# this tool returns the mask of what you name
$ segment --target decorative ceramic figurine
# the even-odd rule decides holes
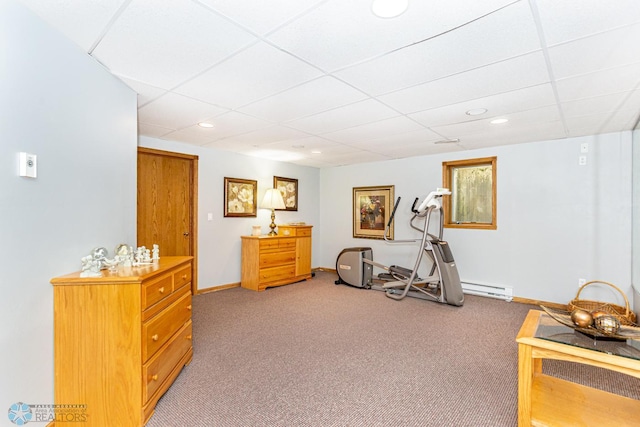
[[[93,255],[87,255],[81,259],[82,265],[82,270],[79,277],[96,277],[101,276],[100,267],[101,267],[101,263],[95,259]]]
[[[93,249],[89,255],[81,258],[82,266],[80,277],[97,277],[101,276],[100,270],[108,268],[110,272],[115,272],[119,266],[129,267],[133,266],[146,265],[159,262],[159,245],[153,244],[153,250],[148,249],[144,246],[138,247],[134,253],[133,247],[125,244],[121,244],[116,247],[114,258],[112,259],[107,258],[109,252],[103,247],[98,247]]]

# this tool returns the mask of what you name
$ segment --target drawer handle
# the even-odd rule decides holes
[[[187,306],[186,305],[187,310],[191,310],[192,309],[192,305],[191,304]]]
[[[186,280],[187,276],[187,274],[183,274],[182,276],[182,280]]]
[[[163,294],[165,289],[166,288],[162,287],[160,288],[159,289],[159,293],[162,294]]]
[[[155,374],[151,376],[151,380],[153,381],[157,381],[158,380],[158,376],[159,375]]]
[[[192,335],[190,334],[186,336],[187,341],[188,340],[192,340]]]
[[[151,337],[153,341],[158,341],[159,337],[158,334],[156,334]]]

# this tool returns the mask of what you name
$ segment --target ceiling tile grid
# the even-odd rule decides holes
[[[576,136],[633,129],[640,114],[640,64],[636,44],[640,37],[640,8],[635,0],[452,0],[410,1],[407,11],[395,18],[382,19],[372,14],[371,0],[117,0],[21,0],[24,4],[111,71],[138,94],[138,134],[316,167],[327,167]],[[498,126],[488,123],[495,117],[509,118],[509,123]],[[208,120],[214,127],[206,130],[197,124]],[[466,112],[487,110],[476,117]],[[460,142],[442,144],[443,138]]]

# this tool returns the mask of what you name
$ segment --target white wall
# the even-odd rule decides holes
[[[248,218],[224,217],[224,177],[258,180],[258,203],[260,203],[266,190],[273,187],[273,176],[279,176],[298,179],[298,211],[276,211],[276,223],[303,222],[314,226],[313,231],[312,266],[318,266],[319,238],[320,201],[318,196],[319,182],[319,169],[299,166],[287,163],[265,160],[254,157],[224,151],[146,137],[140,137],[139,146],[195,155],[199,156],[198,188],[198,289],[205,289],[240,282],[241,262],[241,235],[251,235],[252,225],[262,225],[263,234],[269,232],[270,210],[258,209],[257,217]],[[213,221],[207,221],[208,213],[213,213]]]
[[[10,0],[3,0],[0,4],[0,143],[0,224],[2,272],[0,308],[0,409],[5,412],[14,402],[53,404],[53,290],[49,280],[53,277],[79,270],[81,257],[98,245],[112,250],[120,241],[135,241],[136,159],[136,95],[77,47],[47,26],[23,6]],[[17,154],[22,151],[37,154],[38,179],[17,177]],[[0,425],[12,426],[7,416],[1,415]]]
[[[498,156],[497,230],[445,229],[444,239],[450,242],[462,281],[513,286],[515,296],[546,301],[567,302],[576,296],[579,278],[612,282],[631,296],[631,133],[622,133],[542,142],[368,164],[326,169],[321,170],[321,191],[322,209],[320,221],[329,232],[322,235],[320,265],[335,267],[336,256],[344,247],[369,246],[373,248],[374,260],[388,265],[395,264],[412,267],[417,249],[412,245],[392,245],[378,240],[352,239],[352,186],[395,185],[395,195],[404,198],[395,219],[395,238],[400,239],[416,235],[408,227],[409,209],[415,197],[423,198],[432,190],[442,185],[442,161],[491,156]],[[583,141],[590,143],[587,166],[579,166],[580,145]],[[611,297],[615,303],[617,294],[597,290],[587,291],[583,296]]]

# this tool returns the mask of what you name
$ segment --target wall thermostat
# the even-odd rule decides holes
[[[37,157],[35,154],[31,154],[23,152],[19,152],[19,176],[35,178],[37,177]]]

